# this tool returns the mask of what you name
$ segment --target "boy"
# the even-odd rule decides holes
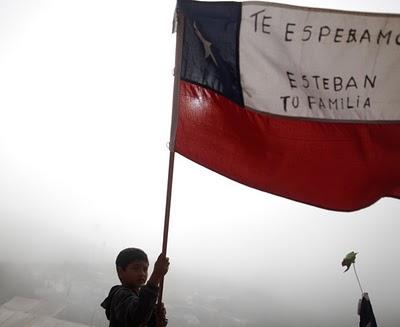
[[[110,322],[110,327],[162,327],[167,325],[166,311],[163,304],[156,306],[159,285],[164,275],[168,272],[169,260],[161,253],[154,265],[153,271],[149,279],[146,284],[149,262],[146,253],[140,249],[134,248],[128,248],[121,251],[118,255],[116,261],[117,273],[122,285],[117,285],[112,287],[107,298],[100,305],[105,309],[107,318]]]

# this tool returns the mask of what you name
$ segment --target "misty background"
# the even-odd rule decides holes
[[[175,37],[171,32],[175,1],[75,0],[0,0],[0,305],[18,296],[61,303],[65,307],[56,317],[65,320],[95,326],[108,326],[99,305],[117,279],[113,263],[120,249],[131,246],[143,248],[148,254],[152,265],[161,250],[169,153],[167,148],[171,114]],[[400,240],[400,200],[382,199],[369,208],[350,213],[340,213],[320,209],[254,190],[229,180],[176,155],[168,252],[172,264],[165,283],[164,297],[171,326],[333,326],[358,326],[357,303],[361,295],[353,271],[344,274],[340,263],[345,254],[353,250],[358,252],[357,269],[364,288],[370,295],[379,327],[400,327],[400,315],[398,311]],[[387,0],[375,1],[293,1],[285,3],[350,10],[400,13],[400,2]]]

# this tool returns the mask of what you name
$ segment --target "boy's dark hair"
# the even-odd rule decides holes
[[[125,270],[128,265],[132,262],[137,261],[144,261],[148,263],[148,258],[146,254],[143,250],[136,248],[126,248],[119,253],[116,259],[116,265],[117,269],[119,267]]]

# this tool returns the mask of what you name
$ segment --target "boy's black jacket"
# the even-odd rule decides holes
[[[152,313],[156,303],[158,292],[158,287],[148,285],[142,286],[138,294],[127,287],[121,285],[117,285],[112,287],[107,298],[100,304],[105,310],[107,318],[110,322],[110,327],[130,327],[141,326],[156,327],[155,320],[155,315]]]

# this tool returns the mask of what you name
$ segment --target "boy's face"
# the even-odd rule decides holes
[[[122,283],[132,289],[137,290],[146,283],[148,272],[149,263],[145,261],[134,261],[130,263],[124,270],[120,267],[117,268],[119,277]]]

